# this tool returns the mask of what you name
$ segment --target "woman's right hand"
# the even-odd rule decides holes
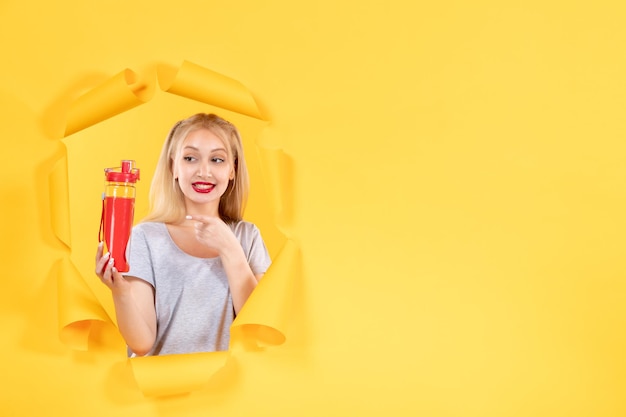
[[[103,283],[111,289],[114,303],[118,327],[129,348],[135,353],[140,356],[146,355],[152,348],[156,339],[156,313],[154,303],[154,289],[148,282],[132,276],[126,277],[119,273],[114,266],[114,262],[109,253],[103,254],[103,243],[98,246],[95,260],[96,264],[95,272]]]
[[[103,254],[103,243],[101,242],[98,246],[96,257],[96,267],[95,271],[100,280],[115,293],[122,293],[130,291],[130,284],[117,270],[114,266],[114,259],[110,257],[110,253]]]

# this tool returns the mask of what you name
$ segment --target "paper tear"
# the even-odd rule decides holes
[[[291,240],[287,240],[284,246],[265,275],[261,280],[235,320],[231,328],[231,345],[237,343],[238,339],[253,339],[260,346],[275,346],[284,343],[286,339],[285,332],[290,315],[295,277],[301,275],[299,247]]]
[[[61,242],[70,247],[71,243],[71,235],[69,207],[69,185],[67,163],[67,156],[65,153],[55,164],[49,177],[50,199],[50,209],[51,225],[54,233]]]
[[[178,70],[166,65],[160,65],[157,69],[158,82],[163,91],[222,108],[238,113],[262,120],[262,116],[252,95],[248,89],[238,81],[185,60]]]
[[[83,279],[79,272],[68,258],[64,258],[60,262],[57,279],[59,301],[58,305],[59,327],[59,335],[61,342],[73,349],[87,351],[89,336],[93,321],[111,323],[109,317]]]
[[[268,186],[270,201],[274,210],[275,216],[275,222],[280,231],[286,236],[291,236],[289,231],[293,221],[293,215],[292,198],[287,198],[287,196],[292,196],[294,191],[291,182],[294,175],[292,166],[289,158],[283,150],[279,148],[260,147],[259,151],[261,158],[263,177]]]
[[[150,91],[145,81],[141,81],[136,73],[129,69],[126,69],[115,76],[81,96],[73,103],[68,112],[65,136],[75,133],[133,108],[149,100]]]
[[[298,247],[291,239],[287,241],[231,327],[231,346],[276,346],[285,342],[287,337],[285,330],[293,300],[293,281],[300,273],[300,256]],[[214,352],[135,358],[130,360],[138,386],[145,396],[176,395],[200,389],[208,383],[214,373],[224,366],[233,349],[226,352]],[[96,320],[115,325],[114,312],[91,281],[91,277],[83,277],[69,259],[64,259],[58,276],[59,294],[59,331],[62,342],[74,349],[87,351],[90,332]],[[263,120],[251,93],[238,81],[186,61],[177,69],[162,65],[157,72],[160,87],[166,92]],[[67,118],[66,135],[80,131],[141,104],[149,99],[131,70],[125,70],[81,97],[73,104]],[[70,247],[70,236],[68,159],[66,155],[57,165],[51,177],[51,188],[55,192],[53,226],[58,237]],[[267,175],[275,206],[280,212],[275,219],[283,223],[291,208],[283,193],[289,186],[284,178],[290,178],[288,161],[281,149],[261,150],[266,158],[265,168],[271,171]]]

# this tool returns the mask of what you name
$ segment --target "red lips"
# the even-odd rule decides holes
[[[208,193],[212,191],[215,187],[215,184],[210,183],[206,182],[196,182],[192,183],[192,188],[193,188],[195,192],[202,193]]]

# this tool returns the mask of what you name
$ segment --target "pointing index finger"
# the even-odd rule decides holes
[[[191,220],[201,223],[208,224],[212,224],[217,220],[219,220],[219,216],[215,216],[200,214],[195,214],[191,215],[186,215],[184,219]]]
[[[193,220],[201,223],[205,223],[208,221],[208,217],[207,216],[199,215],[187,215],[186,214],[185,219],[189,220]]]

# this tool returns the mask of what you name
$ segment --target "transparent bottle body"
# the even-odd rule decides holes
[[[110,181],[106,183],[104,198],[104,238],[106,249],[114,260],[114,266],[120,272],[128,272],[129,266],[127,257],[128,253],[127,248],[133,224],[135,200],[135,189],[134,184],[130,183]]]

